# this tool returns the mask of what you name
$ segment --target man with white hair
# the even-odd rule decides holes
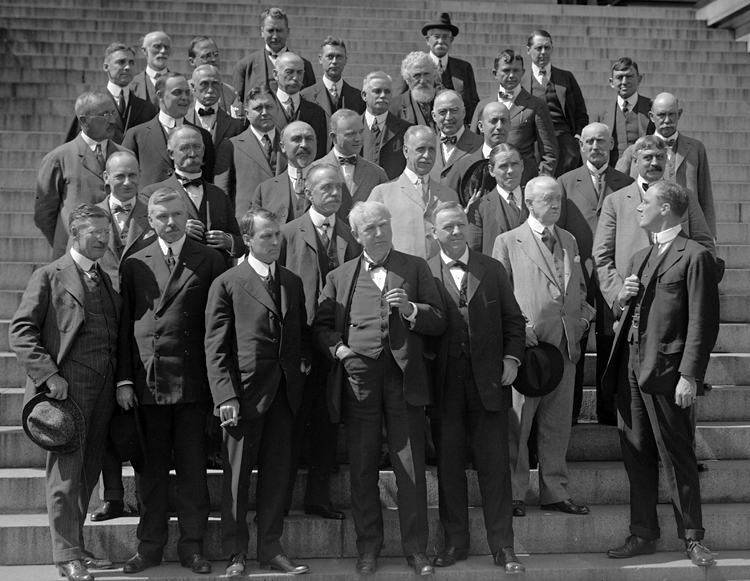
[[[156,83],[159,78],[169,73],[168,63],[171,53],[171,39],[164,31],[151,31],[142,38],[141,51],[148,61],[146,69],[134,77],[131,86],[132,92],[140,98],[152,102],[158,109],[158,100],[156,92]]]
[[[393,99],[390,108],[391,113],[408,122],[415,125],[424,125],[435,130],[436,126],[432,113],[433,104],[436,94],[436,82],[438,78],[438,69],[428,54],[420,52],[412,52],[405,57],[401,64],[401,75],[409,87],[409,91]]]

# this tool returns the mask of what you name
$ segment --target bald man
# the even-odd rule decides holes
[[[171,39],[164,31],[153,31],[142,37],[141,50],[147,61],[146,69],[134,77],[131,86],[131,90],[137,97],[151,102],[159,108],[155,85],[159,77],[169,72],[168,63],[171,53]]]
[[[202,65],[207,64],[214,66],[218,69],[221,69],[221,65],[220,52],[217,44],[211,37],[205,36],[198,36],[193,38],[188,48],[188,62],[190,67],[194,69]],[[235,118],[243,119],[242,108],[242,100],[238,95],[236,90],[231,85],[222,82],[221,94],[218,101],[218,106]]]
[[[437,152],[435,164],[429,174],[432,178],[444,184],[453,166],[460,160],[481,148],[484,141],[482,137],[468,130],[465,124],[465,108],[463,98],[454,90],[444,90],[435,99],[432,114],[437,129],[440,146]]]
[[[194,125],[202,128],[211,134],[214,147],[217,148],[223,140],[239,135],[243,130],[244,124],[242,120],[233,118],[219,104],[222,93],[222,84],[220,71],[216,66],[206,64],[196,67],[189,82],[194,96],[193,106],[189,109],[185,119]]]

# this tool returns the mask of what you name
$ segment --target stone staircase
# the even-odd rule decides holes
[[[660,517],[663,536],[656,555],[624,563],[606,559],[603,551],[623,541],[628,529],[628,486],[615,429],[594,424],[594,390],[585,390],[584,422],[575,427],[568,453],[571,497],[593,509],[587,518],[545,513],[538,509],[538,485],[534,471],[527,518],[515,519],[516,549],[527,566],[529,580],[635,580],[750,579],[750,347],[750,200],[745,199],[750,177],[750,57],[727,31],[707,29],[688,9],[560,6],[544,2],[418,1],[381,0],[375,8],[367,0],[293,0],[283,4],[291,19],[291,47],[315,63],[320,41],[330,32],[346,39],[350,55],[345,77],[357,87],[366,73],[379,68],[395,76],[405,53],[424,48],[418,31],[425,19],[444,9],[461,28],[453,53],[473,63],[482,97],[496,89],[490,71],[496,50],[510,46],[522,52],[528,34],[534,27],[550,30],[555,41],[554,64],[576,72],[592,117],[613,98],[608,82],[610,62],[623,55],[636,59],[646,77],[641,92],[652,97],[666,89],[676,94],[685,110],[679,130],[704,141],[711,162],[719,232],[719,254],[728,264],[721,288],[721,330],[706,379],[716,388],[699,403],[698,456],[711,467],[701,477],[707,544],[718,553],[718,565],[707,573],[691,565],[680,551],[666,488],[661,491]],[[50,259],[50,249],[32,222],[35,178],[42,155],[60,144],[71,117],[75,97],[83,90],[104,86],[101,54],[108,43],[120,39],[135,45],[146,31],[162,28],[173,38],[172,69],[187,71],[187,46],[193,35],[208,34],[218,41],[227,82],[234,62],[260,45],[257,17],[266,5],[258,0],[152,2],[133,0],[126,6],[106,0],[25,0],[0,0],[0,235],[0,567],[0,580],[34,581],[54,577],[44,499],[44,454],[27,440],[20,426],[23,373],[8,348],[7,328],[32,271]],[[352,580],[355,552],[352,519],[338,522],[306,517],[301,513],[304,471],[298,480],[292,514],[286,522],[284,544],[291,556],[312,564],[310,578]],[[136,548],[136,519],[126,518],[86,526],[89,548],[122,563]],[[386,509],[387,545],[377,579],[412,579],[401,557],[396,512]],[[485,556],[436,573],[443,579],[483,580],[499,573]],[[220,472],[209,473],[213,511],[206,540],[208,557],[219,560]],[[429,469],[430,551],[443,545],[437,510],[437,483],[435,469]],[[331,483],[335,506],[349,509],[349,485],[346,446],[339,446],[342,471]],[[472,555],[488,554],[480,508],[471,508]],[[196,577],[172,562],[147,572],[145,578],[174,580]],[[395,507],[394,474],[381,472],[381,497],[384,507]],[[470,505],[482,505],[475,474],[470,472]],[[174,562],[177,524],[173,518],[166,558]],[[587,354],[586,385],[594,384],[594,354]],[[133,503],[133,471],[125,469],[126,493]],[[96,575],[112,579],[125,578],[115,571]],[[218,578],[224,567],[217,563],[213,578]]]

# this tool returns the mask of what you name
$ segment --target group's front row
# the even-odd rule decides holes
[[[221,542],[229,576],[244,576],[250,535],[247,518],[251,472],[257,466],[257,557],[262,568],[298,575],[309,569],[286,556],[281,540],[296,461],[295,441],[301,410],[312,400],[329,428],[346,421],[351,484],[351,509],[356,535],[357,575],[374,574],[385,541],[378,482],[383,425],[397,485],[401,544],[409,566],[420,576],[467,558],[470,548],[466,451],[470,447],[477,469],[487,540],[495,564],[511,574],[525,571],[514,552],[513,515],[522,516],[529,483],[528,437],[537,418],[541,508],[573,514],[589,513],[570,499],[565,455],[569,441],[575,365],[581,355],[579,343],[592,318],[575,238],[556,225],[563,200],[559,185],[549,177],[533,178],[525,188],[526,222],[496,238],[492,258],[468,248],[469,224],[464,208],[457,201],[438,204],[430,217],[439,252],[427,260],[395,250],[388,206],[371,200],[354,204],[347,224],[336,215],[342,200],[342,177],[337,167],[319,163],[307,172],[304,189],[312,208],[300,218],[281,227],[272,211],[251,208],[239,221],[247,256],[229,270],[224,255],[186,235],[189,209],[176,189],[161,188],[150,195],[147,211],[152,241],[122,261],[120,295],[97,262],[106,254],[115,220],[104,207],[81,205],[70,216],[71,249],[60,259],[35,271],[9,329],[11,345],[28,374],[23,424],[32,439],[47,449],[47,502],[55,564],[70,581],[91,581],[89,569],[113,567],[84,549],[83,522],[102,464],[110,418],[116,405],[138,408],[145,433],[144,458],[139,474],[140,516],[137,553],[125,563],[124,573],[138,573],[161,562],[168,537],[168,476],[174,466],[177,481],[176,508],[180,533],[177,549],[182,565],[198,573],[212,572],[202,546],[209,512],[204,428],[213,408],[222,426]],[[634,255],[618,303],[623,308],[606,378],[617,396],[623,454],[631,485],[631,536],[609,556],[626,557],[653,552],[659,530],[656,515],[659,459],[677,478],[670,479],[679,534],[695,564],[710,565],[713,557],[702,543],[701,506],[689,411],[718,329],[718,298],[713,259],[705,249],[681,233],[680,220],[687,207],[686,190],[670,182],[658,182],[645,193],[638,209],[640,225],[658,242]],[[428,520],[425,468],[426,410],[438,457],[439,509],[445,545],[432,562],[427,558]],[[326,492],[321,499],[305,497],[306,512],[339,519]]]

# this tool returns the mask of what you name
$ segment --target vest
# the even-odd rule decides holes
[[[375,359],[380,355],[384,347],[388,345],[388,323],[389,309],[381,291],[371,278],[369,272],[361,262],[359,269],[359,273],[356,280],[350,308],[349,327],[347,341],[350,348],[357,354]]]
[[[319,266],[320,277],[325,285],[325,279],[328,273],[339,266],[338,258],[336,250],[336,238],[335,227],[329,227],[329,243],[328,248],[324,247],[323,243],[316,227],[316,248]]]
[[[555,236],[556,242],[553,255],[542,241],[536,236],[534,236],[551,271],[556,278],[561,292],[561,298],[562,298],[565,286],[564,279],[564,257],[559,237]],[[554,236],[554,227],[550,231]]]
[[[570,128],[566,120],[562,106],[557,95],[556,86],[550,79],[545,87],[541,86],[534,75],[532,73],[531,83],[532,95],[546,102],[557,134],[570,134]]]
[[[377,165],[379,163],[380,153],[382,145],[384,129],[384,125],[380,127],[381,130],[379,138],[377,142],[369,127],[365,121],[365,125],[363,133],[363,146],[361,156]]]
[[[638,120],[638,116],[632,109],[628,112],[627,116],[623,115],[622,110],[616,102],[615,104],[616,109],[615,116],[615,122],[618,150],[620,157],[628,146],[634,144],[640,136],[640,132]]]
[[[449,268],[441,259],[444,287],[446,288],[449,298],[445,303],[448,322],[448,337],[449,341],[448,352],[449,356],[454,357],[460,357],[463,353],[468,359],[471,355],[470,347],[469,326],[468,304],[459,307],[460,300],[459,291],[456,287],[454,280]],[[463,275],[468,277],[468,272]]]
[[[658,268],[665,255],[669,252],[669,247],[661,255],[657,255],[658,249],[658,245],[654,244],[643,269],[639,276],[641,284],[646,291],[640,294],[635,306],[628,335],[628,343],[639,343],[640,334],[639,329],[641,318],[646,319],[648,316],[648,310],[642,310],[643,302],[647,292],[653,297],[656,288],[653,285],[649,290],[649,284],[653,276],[658,273]]]

